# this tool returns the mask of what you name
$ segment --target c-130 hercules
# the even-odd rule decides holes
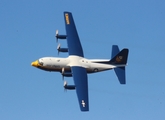
[[[66,81],[65,83],[64,81],[64,88],[70,90],[75,89],[77,94],[78,100],[80,106],[80,110],[83,111],[89,111],[88,90],[88,79],[87,74],[90,73],[95,73],[108,70],[114,69],[115,72],[119,80],[120,84],[124,84],[126,83],[125,72],[125,67],[127,64],[127,59],[129,50],[125,48],[120,51],[117,45],[113,45],[112,48],[112,59],[109,60],[105,59],[90,59],[84,58],[83,50],[80,42],[79,38],[73,18],[72,13],[68,12],[64,12],[64,16],[66,31],[66,35],[59,35],[57,30],[56,32],[56,36],[57,40],[60,39],[66,39],[67,41],[68,48],[63,48],[59,45],[57,49],[59,53],[60,52],[68,52],[69,54],[70,55],[66,58],[52,57],[44,57],[37,60],[31,63],[31,65],[40,69],[48,71],[60,72],[61,73],[63,77],[73,77],[74,83],[76,85],[67,85]]]

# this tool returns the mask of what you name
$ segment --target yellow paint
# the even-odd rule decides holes
[[[122,60],[123,59],[119,56],[118,57],[117,55],[116,60],[119,64]]]
[[[41,66],[38,62],[38,60],[35,61],[30,64],[35,67],[37,67]]]
[[[66,22],[66,24],[70,24],[69,17],[69,15],[67,14],[65,14]]]

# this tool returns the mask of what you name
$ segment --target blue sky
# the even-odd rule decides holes
[[[140,0],[136,1],[128,0],[105,0],[99,1],[89,0],[78,1],[74,0],[70,1],[63,1],[47,0],[49,1],[31,0],[26,1],[24,0],[1,0],[0,3],[0,53],[1,58],[0,101],[0,120],[46,120],[63,119],[82,120],[86,119],[105,120],[109,119],[122,120],[126,120],[130,119],[137,120],[156,119],[161,120],[165,120],[165,84],[164,63],[165,57],[164,53],[165,49],[165,21],[165,1],[161,0]],[[89,103],[90,111],[84,113],[80,111],[77,98],[75,91],[70,91],[64,92],[62,77],[60,73],[46,72],[35,68],[30,65],[32,61],[45,56],[58,56],[56,49],[57,45],[55,38],[55,30],[58,29],[61,34],[65,34],[65,28],[63,14],[64,10],[72,12],[83,48],[84,52],[86,58],[106,58],[110,59],[111,53],[111,46],[115,44],[119,45],[120,49],[127,48],[130,50],[127,69],[127,85],[120,85],[115,75],[113,70],[95,74],[88,75],[89,91]],[[71,84],[73,83],[72,78],[64,78]],[[67,57],[68,54],[61,53],[59,57]],[[63,47],[67,46],[65,41],[60,41]]]

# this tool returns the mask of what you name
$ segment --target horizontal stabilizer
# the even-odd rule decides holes
[[[117,67],[119,68],[115,68],[114,70],[117,76],[120,83],[121,84],[126,84],[125,71],[125,67]]]

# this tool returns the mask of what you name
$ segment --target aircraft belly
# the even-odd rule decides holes
[[[91,73],[99,72],[113,69],[115,67],[111,65],[100,64],[96,63],[91,63],[90,68],[88,71]]]
[[[61,72],[63,68],[64,68],[66,72],[70,72],[71,70],[71,68],[67,66],[68,67],[55,66],[44,66],[40,67],[37,67],[43,70],[49,71],[60,72]]]

